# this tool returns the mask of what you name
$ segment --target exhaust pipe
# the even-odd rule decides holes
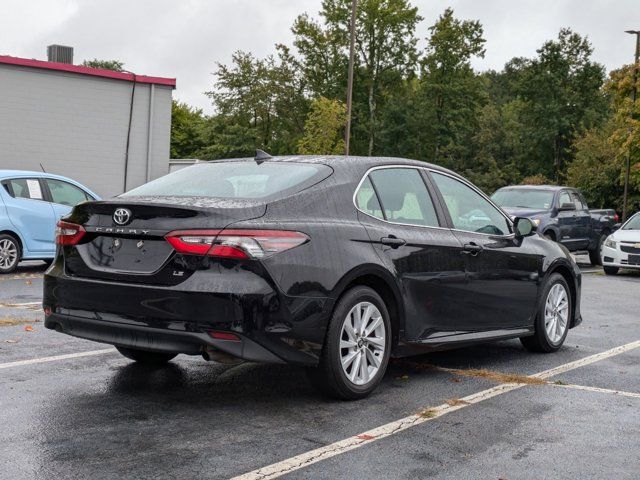
[[[245,362],[244,360],[229,354],[221,351],[210,346],[205,346],[202,351],[202,355],[205,360],[227,365],[237,365]]]

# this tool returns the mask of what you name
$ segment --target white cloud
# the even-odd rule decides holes
[[[259,57],[273,52],[275,43],[290,43],[292,39],[290,28],[297,15],[306,11],[316,16],[321,0],[164,0],[144,1],[122,0],[3,0],[0,22],[0,53],[31,58],[46,58],[46,46],[52,42],[74,46],[76,63],[92,58],[117,59],[125,62],[126,68],[141,74],[176,77],[179,85],[173,97],[211,111],[209,101],[202,93],[211,88],[216,62],[228,62],[233,52],[239,49],[252,51]],[[428,27],[447,6],[452,6],[459,17],[480,20],[485,29],[487,53],[485,59],[478,59],[473,63],[476,69],[501,69],[505,62],[515,56],[532,56],[545,40],[555,37],[560,27],[567,26],[589,37],[595,47],[594,58],[610,69],[632,61],[634,44],[632,38],[624,33],[625,29],[640,28],[640,10],[635,0],[451,0],[413,0],[424,19],[417,32],[422,39],[428,35]]]

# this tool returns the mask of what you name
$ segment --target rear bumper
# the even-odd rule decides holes
[[[197,354],[212,348],[243,360],[277,363],[285,362],[311,366],[317,364],[320,355],[328,321],[325,309],[327,299],[318,297],[293,297],[282,294],[269,278],[250,271],[221,272],[217,266],[197,271],[178,286],[155,286],[79,278],[65,275],[57,262],[44,276],[43,306],[50,308],[52,313],[45,319],[45,326],[73,336],[113,345],[157,351],[191,354]],[[233,332],[240,340],[223,340],[211,337],[211,331]]]
[[[134,325],[67,315],[51,314],[45,320],[45,327],[73,336],[98,342],[137,349],[160,352],[178,352],[193,355],[202,354],[208,347],[245,360],[272,363],[285,363],[279,357],[255,342],[237,334],[239,340],[223,340],[211,338],[207,333],[196,332],[173,331],[165,329]]]

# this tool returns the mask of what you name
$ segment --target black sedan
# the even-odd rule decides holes
[[[122,354],[138,362],[163,363],[182,353],[228,363],[244,360],[304,365],[315,384],[331,395],[346,399],[361,398],[377,388],[390,358],[491,340],[519,338],[529,350],[551,352],[561,348],[569,329],[580,323],[580,271],[565,248],[538,235],[529,219],[513,220],[473,185],[455,173],[423,162],[391,158],[325,157],[261,157],[213,162],[188,167],[139,187],[111,200],[82,203],[57,225],[57,257],[44,278],[45,327],[75,336],[115,345]]]

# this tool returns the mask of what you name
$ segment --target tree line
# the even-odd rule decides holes
[[[512,58],[501,71],[475,72],[470,62],[485,55],[484,31],[480,21],[458,19],[451,8],[446,9],[425,32],[417,32],[422,17],[409,0],[360,0],[357,9],[351,154],[406,157],[439,164],[463,174],[488,193],[506,184],[567,184],[581,188],[592,206],[621,208],[625,158],[631,156],[630,204],[640,203],[640,105],[632,105],[633,65],[622,66],[607,75],[604,67],[592,59],[593,49],[587,38],[564,27],[555,38],[543,43],[532,58]],[[343,154],[351,0],[323,0],[319,15],[300,14],[291,27],[294,37],[292,45],[277,44],[272,55],[259,59],[249,52],[237,51],[229,64],[217,64],[212,90],[206,93],[216,110],[209,116],[183,103],[172,103],[171,157],[210,159],[251,156],[257,147],[276,155],[303,154]],[[426,38],[426,48],[418,48],[420,37]]]

